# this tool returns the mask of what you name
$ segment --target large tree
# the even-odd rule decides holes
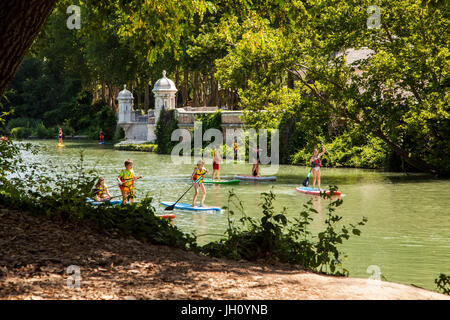
[[[51,13],[57,0],[17,0],[13,1],[0,1],[0,54],[1,58],[0,63],[0,96],[4,92],[8,84],[14,76],[24,57],[38,35],[48,17]]]

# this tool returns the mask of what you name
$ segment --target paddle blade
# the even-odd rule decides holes
[[[165,208],[165,211],[173,211],[173,210],[175,206],[175,204],[171,205]]]
[[[307,187],[309,184],[309,177],[308,177],[303,181],[302,185],[305,187]]]

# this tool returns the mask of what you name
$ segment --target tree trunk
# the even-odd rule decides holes
[[[102,94],[102,98],[103,102],[107,103],[106,102],[106,86],[104,82],[103,81],[101,90]]]
[[[145,82],[145,93],[144,102],[145,112],[147,113],[150,106],[150,87],[149,85],[150,79],[146,79]]]
[[[419,158],[410,156],[409,153],[400,146],[394,142],[387,136],[384,133],[380,128],[373,133],[391,147],[394,152],[396,153],[406,162],[417,169],[421,170],[423,172],[428,172],[434,174],[438,173],[438,169]]]
[[[194,73],[193,90],[193,107],[198,107],[199,105],[199,85],[198,81],[199,83],[198,78],[199,78],[198,71],[195,71]]]
[[[56,0],[17,0],[13,1],[0,1],[0,90],[0,96],[1,96],[14,76],[24,57],[38,35],[55,6]]]
[[[182,101],[183,107],[186,106],[189,99],[188,95],[189,77],[189,72],[186,68],[184,71],[184,77],[183,94],[183,103]]]

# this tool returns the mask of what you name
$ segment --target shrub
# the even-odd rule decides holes
[[[160,115],[155,133],[156,137],[156,142],[158,146],[157,152],[161,154],[170,154],[173,148],[178,142],[171,141],[171,136],[172,132],[178,128],[178,122],[175,118],[175,110],[168,110],[162,109]]]
[[[115,150],[131,151],[154,152],[157,152],[158,146],[155,144],[124,144],[115,146]]]
[[[280,213],[276,213],[272,203],[276,196],[271,191],[263,193],[261,202],[262,214],[260,221],[246,215],[241,202],[232,190],[229,194],[228,204],[225,208],[228,214],[228,226],[225,238],[205,245],[201,248],[201,252],[207,255],[235,259],[256,260],[261,259],[301,265],[305,268],[323,272],[328,272],[332,274],[347,275],[348,271],[343,268],[339,260],[341,253],[337,246],[350,237],[350,232],[355,235],[361,235],[358,226],[364,225],[367,221],[366,217],[355,225],[343,226],[337,231],[337,223],[343,218],[333,213],[343,202],[340,198],[329,202],[328,213],[325,220],[326,229],[315,236],[307,229],[313,219],[311,215],[318,212],[313,208],[312,200],[308,202],[295,220],[290,222],[285,215],[285,207]],[[230,218],[240,211],[242,215],[237,224]],[[330,199],[330,195],[323,194],[322,197]],[[330,187],[331,191],[336,191],[337,187]]]
[[[439,291],[440,291],[444,294],[450,295],[450,276],[444,274],[440,274],[438,278],[436,280],[435,278],[435,283]]]
[[[33,129],[26,127],[16,127],[12,129],[10,133],[13,138],[21,139],[25,139],[32,135],[33,133]]]
[[[21,117],[19,118],[15,118],[8,121],[6,126],[7,130],[11,133],[13,129],[19,127],[28,128],[33,130],[35,129],[42,124],[42,120],[25,117]]]
[[[120,141],[124,139],[125,137],[125,132],[123,128],[122,127],[118,127],[115,132],[114,135],[113,140],[116,141]]]

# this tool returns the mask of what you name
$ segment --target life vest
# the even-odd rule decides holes
[[[207,169],[203,168],[201,170],[196,167],[196,169],[195,173],[193,177],[194,182],[195,181],[200,177],[201,177],[201,180],[197,183],[203,182],[203,179],[206,172],[206,170]]]
[[[120,173],[120,177],[122,182],[129,179],[133,179],[135,178],[134,171],[132,168],[130,171],[126,169],[125,169]],[[134,180],[130,180],[125,182],[121,185],[121,187],[128,188],[133,188],[134,186]]]
[[[233,147],[235,152],[238,151],[238,147],[237,143],[234,143]]]
[[[97,196],[102,199],[106,197],[106,187],[100,186],[96,187],[97,191],[96,192]]]
[[[320,157],[316,157],[313,161],[313,167],[321,167],[321,161]]]

